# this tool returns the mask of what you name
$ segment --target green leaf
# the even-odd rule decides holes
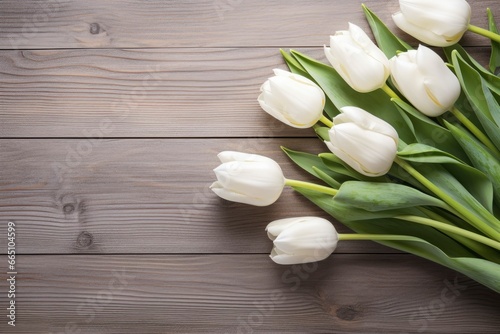
[[[324,166],[323,160],[316,155],[308,153],[296,151],[283,147],[281,147],[285,154],[295,163],[300,167],[312,175],[322,180],[326,183],[335,188],[337,188],[344,179],[345,181],[345,176],[341,174],[335,172],[331,170],[325,165]],[[336,185],[331,184],[333,178],[334,181],[335,179]],[[329,177],[327,178],[324,177],[325,173]],[[322,173],[316,173],[319,169]]]
[[[468,132],[447,122],[446,125],[451,132],[468,155],[474,166],[485,174],[493,186],[494,197],[496,205],[500,207],[500,161],[490,153],[491,152]]]
[[[436,186],[442,187],[442,190],[448,190],[450,196],[468,205],[475,206],[470,203],[477,202],[491,213],[492,211],[493,191],[493,187],[490,181],[486,175],[477,169],[466,164],[447,152],[442,151],[430,146],[422,144],[410,144],[397,154],[402,159],[415,162],[421,164],[444,164],[445,170],[442,170],[442,175],[431,170],[438,170],[442,167],[433,166],[429,169],[422,166],[434,178]],[[447,175],[446,170],[452,175]],[[461,193],[453,193],[459,191]]]
[[[388,96],[381,89],[368,93],[359,93],[352,89],[332,67],[326,65],[295,51],[290,52],[316,82],[335,105],[337,109],[346,106],[357,106],[388,122],[398,131],[399,137],[406,141],[410,141],[413,136],[406,123]]]
[[[451,154],[447,152],[438,149],[432,146],[420,143],[414,143],[406,146],[398,152],[398,156],[405,160],[422,163],[460,163],[465,164],[459,160]]]
[[[311,167],[316,174],[316,175],[326,183],[333,188],[338,189],[341,185],[341,183],[336,180],[328,174],[325,172],[324,172],[319,168],[315,166]]]
[[[338,220],[347,222],[362,221],[373,221],[377,219],[386,219],[401,215],[421,215],[421,212],[417,208],[410,207],[399,209],[393,209],[374,211],[368,211],[361,208],[354,207],[348,203],[338,201],[330,195],[326,195],[315,191],[297,187],[292,187],[298,192],[302,194],[309,194],[319,202],[312,201],[322,208],[329,207],[330,211],[326,210],[328,213],[335,212],[334,217]],[[427,226],[420,226],[425,228]]]
[[[475,113],[486,133],[497,148],[500,149],[500,130],[499,126],[500,122],[500,106],[486,86],[484,79],[482,79],[478,72],[473,69],[470,65],[466,63],[460,55],[456,52],[452,52],[452,60],[459,80]]]
[[[389,59],[396,55],[397,51],[407,51],[412,49],[411,46],[406,43],[393,34],[383,22],[367,7],[363,4],[362,6],[366,16],[368,22],[379,47]]]
[[[463,49],[459,44],[455,44],[455,45],[443,48],[446,56],[449,62],[453,63],[454,66],[456,66],[453,60],[453,52],[459,55],[463,62],[467,63],[471,67],[478,72],[485,81],[489,89],[490,89],[498,95],[500,95],[500,78],[494,75],[488,71]]]
[[[413,164],[413,166],[434,188],[439,190],[439,197],[444,200],[449,204],[460,210],[463,214],[467,211],[467,222],[480,230],[486,235],[500,241],[500,222],[481,202],[488,206],[488,200],[481,197],[485,196],[480,186],[471,180],[473,179],[467,179],[468,174],[463,172],[460,168],[452,168],[464,166],[460,164],[447,164],[446,168],[440,164],[435,163],[433,164]],[[483,175],[485,182],[490,181]],[[477,199],[473,194],[479,194]],[[456,179],[460,176],[460,180]],[[490,203],[489,208],[492,208]]]
[[[291,72],[294,73],[307,77],[311,79],[306,70],[301,66],[299,62],[298,62],[287,52],[280,48],[280,52]]]
[[[347,181],[342,184],[335,198],[336,201],[348,204],[354,207],[373,212],[387,210],[392,210],[411,207],[424,206],[437,206],[446,209],[447,205],[442,201],[436,198],[426,194],[414,188],[400,184],[390,183],[365,182],[361,181]]]
[[[428,144],[453,155],[464,161],[468,162],[467,156],[448,129],[444,128],[436,123],[428,117],[420,112],[409,104],[399,99],[393,99],[393,101],[400,112],[405,114],[407,119],[408,125],[418,142]]]
[[[480,258],[475,258],[473,254],[460,244],[448,236],[432,228],[394,219],[383,219],[349,220],[351,210],[350,206],[335,201],[331,196],[303,189],[296,190],[345,225],[358,233],[375,234],[391,234],[404,236],[402,241],[377,241],[381,244],[422,257],[462,273],[495,291],[500,293],[500,265]]]
[[[327,127],[321,126],[315,126],[314,129],[319,138],[323,141],[329,141],[329,130],[331,130]]]
[[[495,41],[491,40],[491,54],[489,64],[490,71],[495,74],[497,70],[500,66],[500,43],[499,43]],[[498,28],[495,22],[495,20],[491,11],[488,7],[487,9],[488,21],[490,31],[495,33],[498,34],[499,32]]]

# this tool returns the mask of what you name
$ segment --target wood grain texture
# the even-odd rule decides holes
[[[0,5],[0,230],[5,231],[7,222],[16,221],[17,280],[16,285],[17,327],[11,328],[6,323],[7,287],[5,269],[0,274],[0,333],[130,334],[143,333],[395,333],[497,333],[500,325],[498,296],[474,281],[431,262],[369,242],[341,242],[332,257],[315,265],[278,266],[267,257],[272,245],[263,228],[272,220],[291,216],[314,215],[331,218],[289,188],[273,206],[261,208],[226,202],[207,189],[215,177],[211,170],[219,164],[215,154],[225,149],[261,153],[279,162],[288,178],[313,180],[286,158],[278,145],[319,153],[325,149],[311,131],[288,128],[261,111],[256,100],[259,88],[275,67],[286,68],[277,49],[295,48],[325,62],[321,47],[335,30],[346,29],[348,20],[369,30],[360,6],[361,1],[321,0],[264,1],[220,0],[143,1],[137,0],[1,0]],[[381,1],[371,0],[366,2],[395,32],[415,46],[417,42],[395,28],[389,15],[397,10],[397,0]],[[461,43],[483,64],[488,63],[489,51],[487,39],[467,33]],[[498,21],[500,14],[497,0],[471,0],[472,23],[486,28],[485,7],[491,7]],[[5,234],[0,234],[0,260],[7,264]],[[340,232],[348,231],[340,223],[333,222]]]
[[[0,145],[2,164],[0,171],[0,227],[4,228],[9,220],[17,223],[19,233],[18,250],[21,254],[120,253],[268,253],[272,247],[264,230],[266,225],[273,220],[288,217],[313,215],[333,219],[287,187],[282,196],[273,206],[257,207],[223,201],[210,191],[209,186],[216,179],[212,169],[220,164],[216,156],[219,151],[228,150],[259,153],[279,161],[287,178],[314,180],[295,166],[280,150],[279,146],[284,145],[294,149],[321,152],[325,149],[318,139],[263,138],[233,140],[213,139],[99,140],[1,140]],[[391,249],[368,242],[354,242],[341,245],[338,252],[393,252]],[[0,251],[5,254],[7,238],[0,238]],[[348,230],[337,223],[340,232]]]
[[[193,47],[207,47],[320,46],[328,42],[328,36],[338,30],[346,29],[347,19],[367,30],[368,26],[361,8],[362,1],[301,0],[287,1],[251,1],[235,0],[171,1],[109,0],[104,2],[97,0],[51,0],[47,1],[31,0],[3,0],[0,4],[0,49],[64,48]],[[380,1],[364,1],[392,29],[407,38],[392,22],[391,15],[399,10],[398,0]],[[500,17],[496,0],[471,1],[473,24],[486,27],[486,7],[492,8],[496,17]],[[489,40],[473,34],[467,34],[461,42],[465,45],[488,45]]]
[[[277,48],[203,49],[203,52],[190,48],[174,49],[106,50],[54,50],[0,51],[0,138],[37,137],[253,137],[314,136],[313,132],[284,126],[261,110],[257,102],[260,86],[272,73],[273,68],[286,68]],[[488,62],[489,48],[469,48],[468,50],[484,64]],[[326,61],[322,49],[299,49],[305,53],[322,61]]]
[[[95,256],[91,255],[69,256],[19,256],[19,267],[22,272],[17,281],[19,293],[16,299],[19,310],[15,333],[284,333],[475,333],[498,333],[500,307],[497,296],[478,284],[445,268],[408,255],[387,255],[371,256],[347,254],[337,254],[315,265],[293,266],[280,266],[272,263],[266,255],[189,255]],[[2,333],[13,333],[2,320],[0,327]],[[5,291],[6,279],[0,279],[0,290]],[[0,304],[4,305],[7,296],[0,293]]]

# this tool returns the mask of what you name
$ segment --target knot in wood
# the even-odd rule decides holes
[[[338,318],[343,320],[350,321],[354,320],[359,313],[359,311],[354,306],[350,305],[344,305],[346,306],[341,306],[338,310],[337,308],[336,314]]]
[[[97,23],[91,23],[90,26],[90,33],[93,34],[99,34],[100,30],[100,25]]]
[[[93,244],[93,235],[85,230],[78,235],[76,243],[77,243],[77,247],[82,248],[86,248]]]
[[[63,212],[66,214],[70,214],[74,212],[75,210],[75,206],[72,204],[68,203],[63,206]]]

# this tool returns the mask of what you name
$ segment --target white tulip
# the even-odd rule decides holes
[[[274,160],[260,155],[243,153],[231,151],[225,151],[218,154],[218,158],[223,163],[214,169],[217,179],[210,187],[218,196],[230,201],[260,206],[266,206],[275,202],[281,194],[285,184],[285,180],[281,168]]]
[[[343,107],[340,114],[333,119],[334,125],[329,131],[329,137],[330,141],[324,141],[329,149],[339,158],[355,170],[364,175],[374,177],[386,174],[389,170],[395,158],[397,151],[398,139],[398,135],[396,131],[390,124],[360,108],[354,107]]]
[[[471,9],[468,3],[464,0],[399,0],[400,11],[392,16],[394,21],[399,28],[409,34],[421,41],[430,45],[442,47],[452,45],[458,42],[468,28],[471,14]]]
[[[276,220],[267,225],[266,230],[270,239],[273,241],[273,248],[270,257],[276,263],[285,265],[305,263],[319,261],[324,259],[331,255],[337,246],[338,239],[338,235],[333,225],[326,219],[315,217],[298,217]]]
[[[297,128],[308,128],[315,124],[322,116],[325,103],[325,95],[320,87],[310,80],[302,76],[278,69],[274,69],[275,76],[268,79],[261,87],[261,93],[258,98],[258,101],[263,110],[280,121],[290,126]]]
[[[349,31],[337,31],[335,35],[330,37],[330,48],[324,46],[325,55],[330,63],[343,79],[355,90],[359,92],[370,92],[382,87],[389,76],[389,63],[387,58],[383,52],[375,45],[361,28],[354,24],[349,23]]]
[[[411,50],[407,52],[401,53],[391,59],[390,63],[391,67],[391,75],[393,82],[399,91],[418,109],[424,114],[431,117],[435,117],[440,115],[451,108],[458,98],[461,90],[459,81],[453,73],[446,65],[439,55],[427,47],[420,45],[417,50]]]

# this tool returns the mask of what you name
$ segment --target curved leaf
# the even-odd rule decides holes
[[[427,144],[436,147],[453,155],[464,161],[468,162],[468,157],[458,144],[457,142],[449,130],[441,126],[420,112],[409,104],[399,99],[392,99],[393,102],[401,113],[404,113],[407,117],[408,126],[412,129],[413,134],[418,142]]]
[[[466,63],[460,55],[456,52],[452,52],[452,59],[454,67],[460,82],[475,113],[482,125],[486,133],[498,149],[500,149],[500,106],[486,86],[484,79],[482,79],[478,72],[473,69],[470,65]]]
[[[463,61],[472,68],[479,73],[485,81],[489,89],[490,89],[498,95],[500,95],[500,78],[494,75],[488,71],[463,49],[459,44],[455,44],[455,45],[443,48],[443,49],[448,60],[450,62],[455,66],[453,62],[453,53],[458,54]]]
[[[489,64],[490,71],[494,74],[498,74],[496,72],[497,70],[500,66],[500,43],[495,41],[491,40],[491,54]],[[492,12],[489,8],[487,8],[487,12],[489,29],[491,31],[498,34],[499,32],[498,28],[496,25]]]
[[[426,206],[434,206],[446,209],[447,205],[442,201],[432,196],[426,194],[414,188],[400,184],[390,183],[365,182],[359,181],[347,181],[342,184],[335,198],[336,201],[348,204],[354,207],[374,212],[392,209],[392,210],[411,207]]]
[[[308,153],[296,151],[283,147],[281,147],[285,154],[294,162],[300,167],[312,175],[322,180],[326,183],[335,188],[339,187],[341,182],[345,180],[345,176],[329,169],[325,164],[324,166],[323,160],[316,155]],[[325,173],[329,178],[324,178]],[[322,173],[316,173],[319,169]],[[332,178],[336,183],[332,183]]]
[[[396,55],[398,51],[404,52],[413,48],[408,44],[394,35],[382,21],[367,7],[363,3],[362,7],[365,13],[368,22],[379,47],[389,59]]]
[[[493,262],[478,258],[459,243],[448,236],[432,228],[405,222],[395,219],[376,219],[352,221],[348,219],[349,215],[345,213],[349,208],[333,201],[331,196],[301,189],[295,189],[345,225],[358,233],[402,235],[404,240],[398,241],[377,241],[381,244],[422,257],[462,273],[495,291],[500,293],[500,265]]]
[[[415,162],[421,164],[445,164],[446,170],[451,171],[449,176],[444,169],[442,175],[437,172],[433,172],[432,169],[438,170],[443,167],[433,166],[427,168],[420,166],[429,175],[434,179],[434,183],[450,194],[453,198],[470,206],[477,207],[472,203],[477,202],[491,213],[494,211],[492,205],[493,199],[493,185],[485,174],[477,169],[470,166],[448,153],[423,144],[410,144],[397,154],[402,159]],[[476,209],[482,210],[478,206]],[[453,193],[459,191],[461,193]]]
[[[493,186],[494,197],[496,205],[500,208],[500,161],[491,154],[489,150],[466,131],[449,123],[446,123],[447,126],[468,155],[474,166],[486,175]]]

